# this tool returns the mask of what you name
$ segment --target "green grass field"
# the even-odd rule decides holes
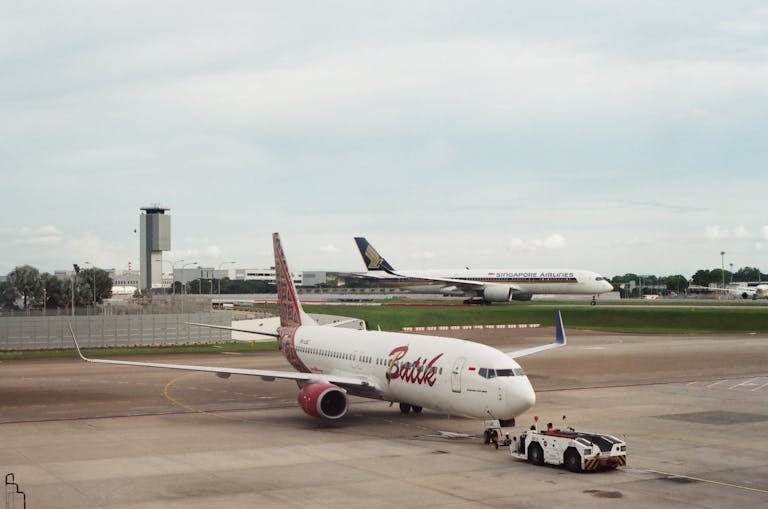
[[[625,305],[601,303],[597,306],[568,303],[512,303],[487,306],[366,306],[324,305],[304,306],[307,312],[357,317],[365,320],[369,328],[390,331],[399,331],[405,326],[526,323],[539,323],[544,326],[553,325],[555,309],[561,309],[564,323],[566,328],[622,332],[649,333],[723,333],[768,332],[768,306],[660,305]]]
[[[768,333],[768,305],[718,305],[710,303],[680,305],[636,303],[601,303],[595,307],[580,303],[517,303],[496,304],[489,306],[411,306],[304,305],[306,312],[354,317],[365,320],[369,328],[387,331],[399,331],[406,326],[539,323],[543,326],[553,326],[555,309],[561,310],[566,330],[577,329],[650,334],[677,333],[717,334],[738,333]],[[100,349],[87,349],[84,354],[98,356],[176,353],[246,352],[276,349],[276,342],[254,343],[234,342],[214,345]],[[44,351],[0,352],[0,360],[40,358],[74,357],[74,350],[48,350]]]

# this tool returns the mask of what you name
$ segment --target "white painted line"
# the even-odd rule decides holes
[[[721,383],[726,382],[729,380],[725,379],[713,383],[706,386],[707,388],[711,388]]]
[[[756,380],[753,378],[754,379],[747,380],[741,383],[729,387],[729,390],[742,386],[753,385],[757,385],[751,381]]]

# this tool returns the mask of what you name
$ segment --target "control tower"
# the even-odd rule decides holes
[[[171,209],[161,207],[157,205],[140,208],[142,212],[139,217],[140,229],[140,271],[139,290],[150,292],[154,289],[162,287],[162,251],[170,251],[170,215],[165,213]]]

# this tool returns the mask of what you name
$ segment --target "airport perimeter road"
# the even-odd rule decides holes
[[[539,394],[536,408],[519,419],[517,431],[527,428],[535,414],[559,427],[563,413],[571,426],[625,436],[629,447],[629,466],[616,471],[576,474],[557,468],[537,467],[511,459],[505,450],[482,445],[477,437],[482,428],[480,422],[428,412],[404,416],[383,402],[354,399],[348,420],[329,425],[307,416],[295,405],[296,384],[235,377],[225,380],[204,374],[86,364],[73,360],[0,362],[0,474],[13,473],[31,508],[269,507],[592,507],[764,507],[768,506],[768,336],[642,336],[569,332],[569,347],[521,359]],[[162,356],[162,361],[219,365],[288,368],[276,352],[241,355]],[[548,338],[552,331],[543,328],[532,331],[471,331],[477,340],[512,349]],[[475,438],[440,438],[441,431],[469,434]]]

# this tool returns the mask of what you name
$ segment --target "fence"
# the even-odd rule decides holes
[[[231,331],[191,325],[187,322],[192,322],[230,326],[235,313],[218,311],[214,313],[116,315],[26,317],[20,316],[0,317],[0,351],[57,349],[74,347],[68,327],[71,323],[81,347],[109,347],[152,346],[190,344],[206,344],[231,341]]]

